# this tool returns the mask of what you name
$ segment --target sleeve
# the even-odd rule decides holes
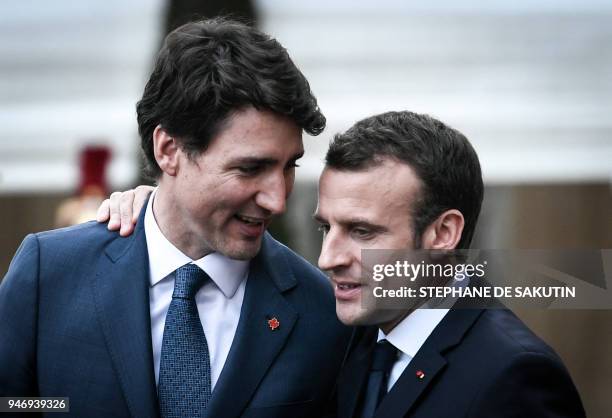
[[[494,378],[491,384],[486,385],[472,404],[468,416],[472,418],[483,418],[493,416],[503,418],[553,417],[558,418],[582,418],[586,416],[578,393],[568,372],[558,358],[543,353],[525,352],[516,355]]]
[[[0,285],[0,396],[37,396],[36,373],[36,345],[38,306],[39,248],[37,236],[29,234],[23,241],[11,263],[8,271]]]

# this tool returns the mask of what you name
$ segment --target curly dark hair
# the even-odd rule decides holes
[[[419,200],[412,205],[413,226],[415,233],[415,246],[419,249],[423,232],[443,212],[450,209],[458,209],[464,217],[465,224],[461,239],[456,248],[469,248],[482,204],[484,189],[478,156],[466,137],[456,130],[429,116],[406,111],[385,113],[366,118],[358,122],[345,132],[334,137],[326,155],[326,166],[337,170],[354,171],[364,170],[382,163],[384,158],[391,158],[409,165],[421,180],[422,186]]]
[[[181,147],[191,156],[202,153],[233,112],[252,105],[259,110],[269,110],[289,117],[300,127],[311,135],[317,135],[323,131],[326,121],[318,106],[306,79],[293,62],[285,49],[276,40],[252,27],[223,17],[187,23],[168,34],[158,55],[154,69],[144,90],[143,97],[137,104],[137,118],[141,143],[147,162],[147,174],[154,178],[160,177],[161,171],[154,157],[152,135],[158,124],[178,140]]]

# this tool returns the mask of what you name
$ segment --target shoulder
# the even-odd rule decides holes
[[[492,375],[513,362],[517,357],[534,355],[536,360],[545,358],[563,367],[562,361],[552,348],[528,328],[512,311],[505,309],[484,309],[467,331],[459,344],[450,354],[453,358],[465,360],[470,359],[477,359],[477,368],[485,375]],[[455,317],[461,314],[461,309],[455,313]]]
[[[562,361],[552,348],[531,331],[512,311],[503,309],[482,310],[476,319],[457,343],[455,347],[450,349],[447,355],[448,360],[458,370],[458,379],[463,379],[463,374],[469,373],[483,385],[494,380],[499,376],[503,375],[507,377],[509,373],[524,373],[521,364],[528,363],[539,363],[547,367],[554,367],[561,371],[566,372]],[[448,316],[443,320],[444,331],[449,332],[457,325],[462,317],[468,317],[475,313],[458,310],[449,312]]]
[[[108,230],[105,223],[99,223],[95,221],[90,221],[85,223],[63,228],[41,232],[34,234],[41,245],[67,245],[73,242],[77,242],[86,241],[91,239],[104,240],[108,241],[118,237],[117,233]]]
[[[93,247],[100,248],[104,247],[110,242],[120,237],[118,233],[107,229],[106,223],[99,223],[95,221],[90,221],[85,223],[69,227],[36,233],[37,238],[41,245],[48,246],[52,245],[67,246],[71,247],[76,245],[80,246],[86,244]]]
[[[25,237],[12,260],[8,270],[0,288],[2,295],[21,294],[20,298],[29,298],[28,306],[33,306],[37,304],[35,295],[49,282],[55,289],[63,283],[73,283],[72,278],[77,276],[76,272],[89,269],[93,260],[103,254],[103,248],[109,241],[115,239],[118,235],[106,230],[106,225],[90,222],[71,227],[31,234]]]
[[[547,416],[553,410],[561,414],[557,416],[584,416],[579,395],[563,362],[554,350],[528,328],[512,311],[503,309],[491,309],[483,312],[463,341],[459,350],[464,355],[469,352],[469,356],[460,357],[456,359],[478,358],[478,362],[470,363],[469,370],[480,383],[476,389],[471,408],[472,416],[484,416],[492,411],[506,410],[510,404],[520,413],[516,416]],[[564,411],[573,411],[574,415],[565,415]],[[548,398],[547,403],[542,402],[542,398]],[[464,364],[460,367],[468,367]]]
[[[106,246],[111,242],[120,238],[118,233],[107,230],[106,225],[93,221],[70,227],[36,233],[26,236],[19,248],[13,262],[18,263],[25,256],[31,259],[35,255],[40,266],[64,266],[77,261],[80,263],[93,257],[98,258],[103,253]]]
[[[531,353],[548,356],[555,359],[559,358],[552,348],[528,328],[512,311],[505,309],[489,309],[484,311],[475,325],[475,331],[484,338],[486,338],[489,344],[494,344],[498,350],[508,355],[512,354]]]

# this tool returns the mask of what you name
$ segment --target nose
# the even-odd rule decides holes
[[[287,179],[282,175],[272,175],[261,185],[261,189],[257,194],[255,198],[256,204],[270,212],[273,215],[278,215],[284,213],[286,209],[286,202],[290,189],[288,186]]]
[[[349,266],[351,258],[345,242],[341,236],[334,231],[330,230],[325,236],[323,240],[321,251],[318,261],[319,268],[326,271],[335,271]]]

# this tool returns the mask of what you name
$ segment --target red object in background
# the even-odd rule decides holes
[[[97,209],[108,194],[108,188],[106,180],[107,167],[111,157],[111,151],[109,147],[105,146],[95,146],[91,145],[85,147],[80,154],[79,165],[80,169],[79,178],[79,185],[75,195],[63,201],[57,209],[55,217],[55,227],[64,227],[95,219]]]
[[[106,196],[108,193],[108,188],[106,180],[106,169],[111,157],[111,151],[109,147],[105,146],[88,146],[81,151],[80,160],[80,183],[76,194],[80,196],[87,195],[93,195]]]

